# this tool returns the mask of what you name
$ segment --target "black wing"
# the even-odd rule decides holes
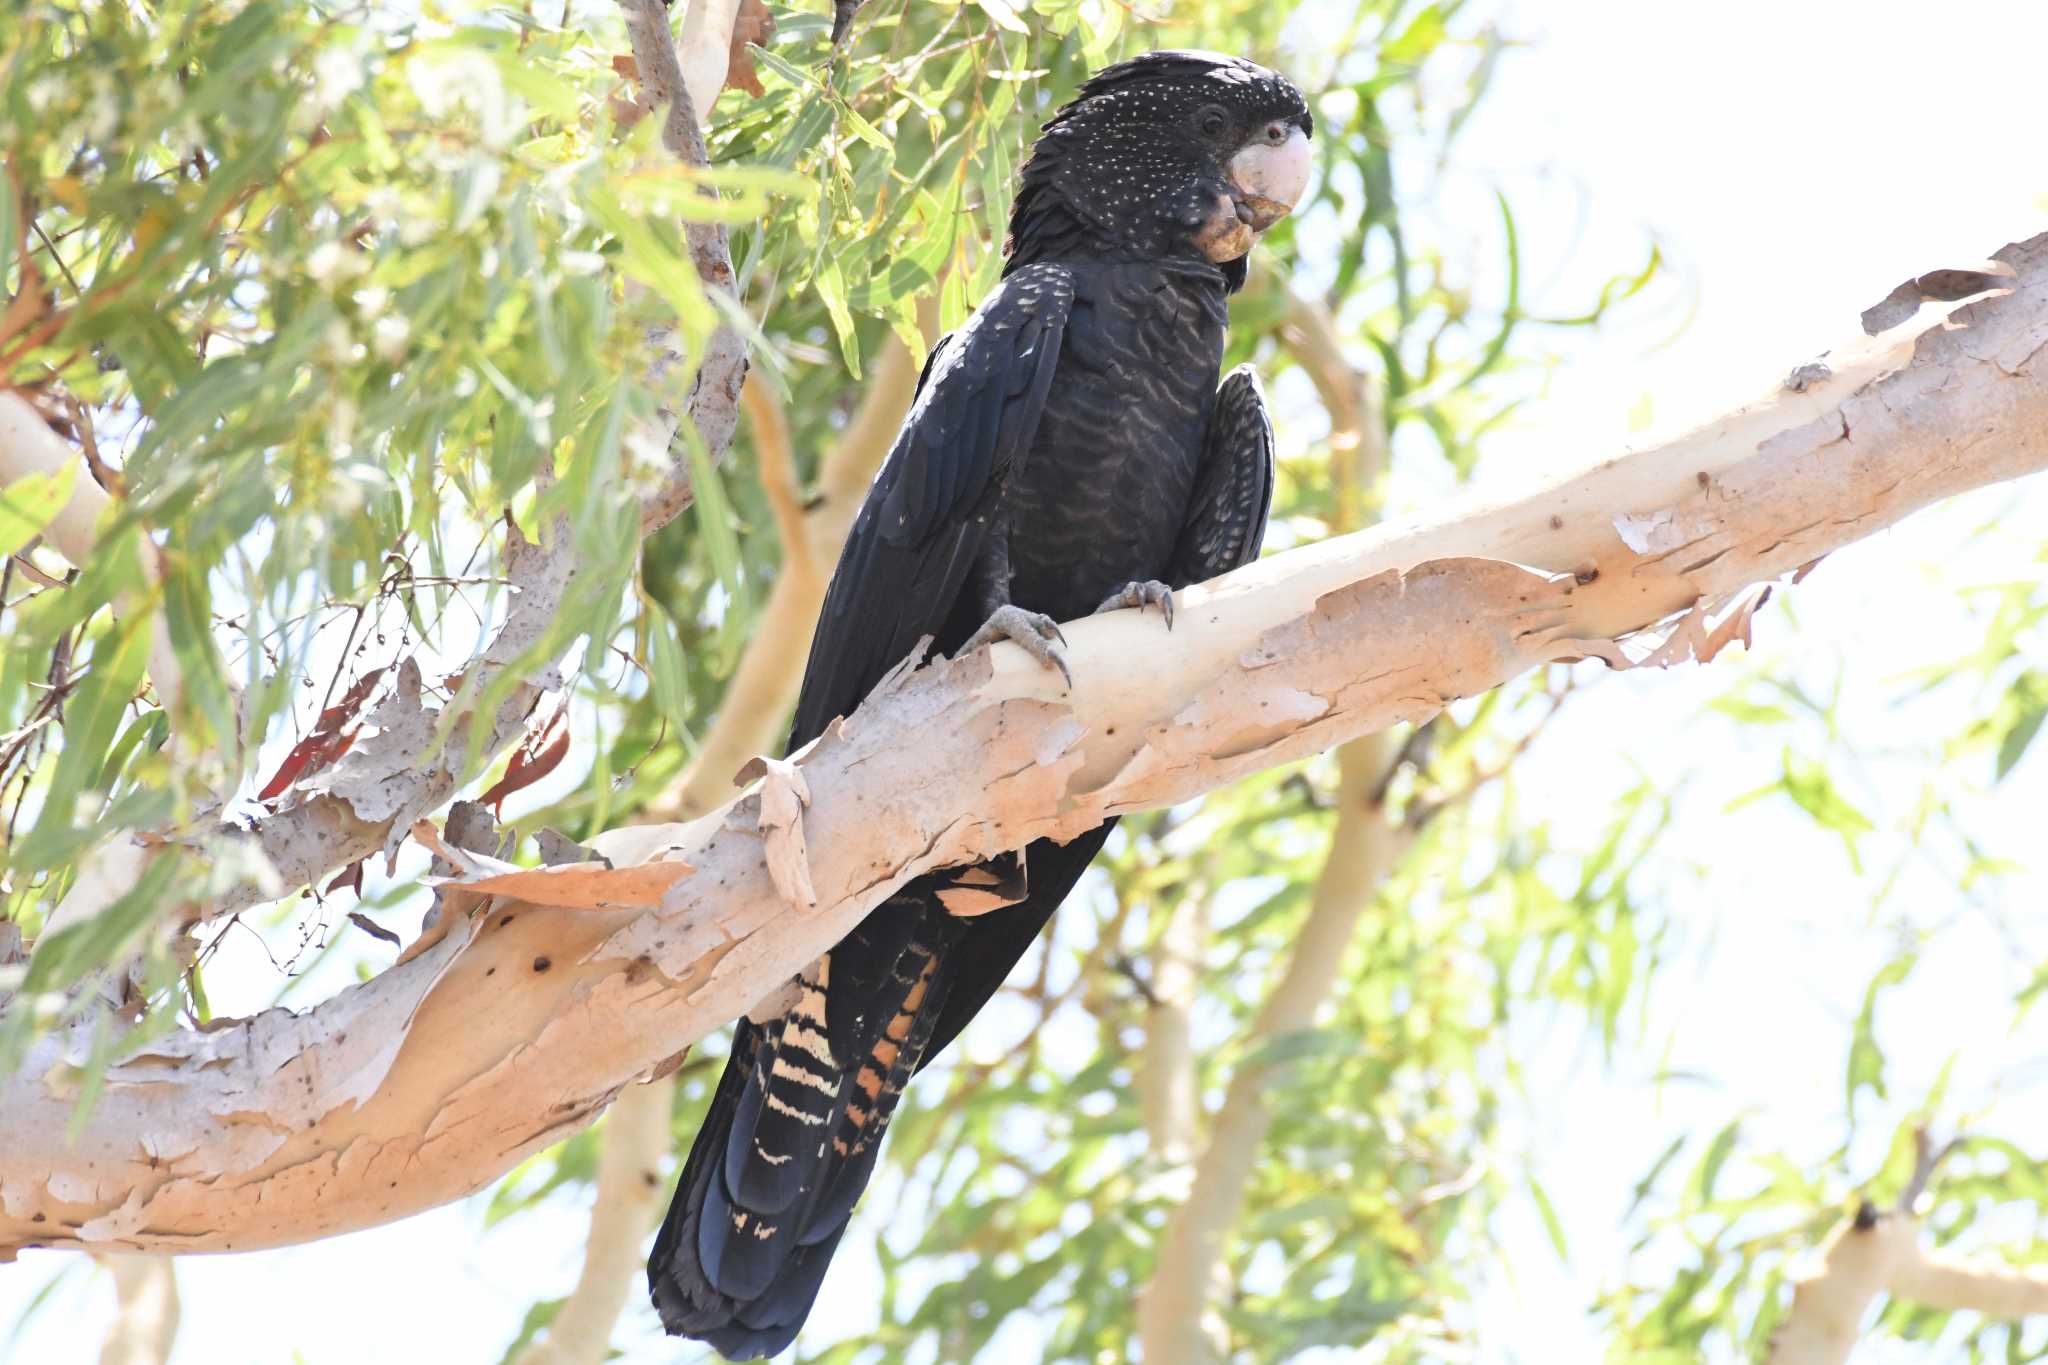
[[[941,959],[962,932],[927,877],[902,889],[799,978],[799,1000],[779,1021],[739,1023],[732,1052],[649,1260],[650,1289],[668,1331],[702,1337],[733,1360],[781,1351],[807,1315],[856,1198],[866,1183],[903,1082],[922,1060],[947,999],[950,971]],[[1005,279],[961,329],[933,350],[905,425],[854,523],[822,608],[793,725],[791,748],[807,742],[856,704],[927,635],[940,635],[962,592],[1006,479],[1036,437],[1073,297],[1071,276],[1060,267],[1038,264]]]
[[[1232,371],[1220,385],[1206,430],[1197,481],[1165,581],[1175,588],[1213,578],[1255,560],[1260,553],[1274,484],[1274,438],[1261,385],[1254,369],[1246,364]],[[954,952],[947,960],[958,963],[929,1044],[920,1063],[938,1055],[996,991],[1096,855],[1115,824],[1113,820],[1063,845],[1040,839],[1024,854],[1028,895],[1019,905],[974,919],[966,933],[968,952]]]
[[[1247,364],[1234,369],[1220,385],[1205,436],[1202,460],[1187,521],[1177,544],[1166,581],[1175,588],[1215,577],[1256,560],[1264,537],[1274,484],[1274,438],[1262,388],[1254,368]]]
[[[1008,473],[1030,448],[1040,422],[1073,298],[1073,279],[1064,267],[1038,263],[1004,279],[957,333],[947,338],[930,358],[911,411],[849,534],[823,604],[792,726],[790,748],[807,743],[857,704],[926,635],[938,636],[958,598],[986,531],[988,517]]]

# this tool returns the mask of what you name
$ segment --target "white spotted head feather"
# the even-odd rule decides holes
[[[1286,77],[1242,58],[1197,51],[1160,51],[1121,62],[1094,74],[1047,123],[1023,170],[1010,221],[1010,269],[1039,259],[1209,259],[1223,265],[1233,287],[1243,281],[1242,255],[1254,233],[1292,206],[1306,177],[1307,143],[1314,124],[1302,93]],[[1227,218],[1231,203],[1249,229],[1234,254],[1214,242],[1219,202]],[[1248,156],[1273,163],[1254,186],[1244,184]]]

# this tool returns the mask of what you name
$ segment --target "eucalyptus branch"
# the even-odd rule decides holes
[[[599,1365],[608,1358],[610,1338],[642,1263],[642,1243],[660,1210],[665,1187],[660,1168],[672,1140],[669,1121],[674,1092],[673,1078],[665,1075],[644,1085],[627,1087],[609,1112],[603,1130],[584,1260],[576,1285],[558,1308],[544,1336],[517,1356],[515,1365]]]
[[[739,309],[727,230],[723,224],[695,220],[685,223],[685,236],[699,280],[716,304],[723,300],[725,315],[711,333],[693,369],[685,363],[679,331],[670,326],[650,330],[650,378],[658,382],[678,369],[689,375],[688,389],[679,399],[663,406],[659,445],[670,452],[671,467],[659,486],[642,499],[642,532],[658,530],[695,500],[686,422],[713,461],[729,446],[738,425],[740,398],[748,366],[746,343],[729,316]],[[664,148],[687,168],[700,171],[710,164],[700,118],[718,92],[716,86],[694,99],[685,82],[685,66],[708,72],[714,63],[722,83],[737,3],[724,8],[723,30],[707,22],[694,22],[691,53],[679,54],[662,0],[620,0],[646,105],[667,108],[661,138]],[[715,192],[700,185],[700,192],[715,197]],[[723,8],[724,0],[704,9]]]
[[[467,1194],[599,1114],[626,1085],[659,1072],[678,1050],[758,1003],[916,875],[1092,828],[1111,815],[1170,806],[1259,771],[1431,714],[1556,658],[1596,656],[1622,668],[1660,622],[1690,650],[1686,627],[1705,607],[1772,580],[1948,496],[2048,468],[2048,235],[2004,250],[2007,289],[1954,308],[1934,309],[1836,357],[1826,378],[1771,394],[1673,442],[1628,454],[1506,502],[1452,508],[1428,525],[1377,528],[1282,553],[1182,595],[1174,631],[1127,610],[1067,624],[1072,688],[1011,645],[891,676],[848,718],[723,809],[684,825],[615,829],[588,841],[607,862],[521,870],[462,853],[435,929],[386,972],[301,1012],[277,1011],[155,1037],[105,1066],[96,1103],[77,1103],[96,1038],[91,1020],[45,1034],[0,1086],[0,1252],[30,1245],[192,1251],[279,1245],[379,1223]],[[1144,651],[1147,686],[1129,686],[1128,659]],[[1317,970],[1334,973],[1341,943],[1330,944]],[[1306,1007],[1272,1000],[1270,1021]],[[1922,1292],[1956,1289],[1939,1275]]]
[[[182,1317],[173,1257],[166,1255],[106,1257],[105,1266],[115,1283],[116,1312],[107,1327],[100,1354],[100,1365],[167,1365]]]
[[[830,567],[836,560],[871,477],[886,455],[914,394],[918,365],[892,332],[855,413],[821,464],[815,497],[793,528],[779,511],[776,520],[784,536],[784,564],[754,625],[749,641],[693,763],[673,787],[648,806],[650,820],[689,819],[715,808],[733,795],[735,773],[753,756],[775,750],[797,694]],[[919,309],[928,334],[936,328],[936,308],[926,299]],[[768,423],[757,423],[758,441],[776,441],[771,413]],[[772,477],[773,450],[761,452],[764,483]]]
[[[496,635],[465,671],[457,699],[444,709],[427,704],[419,671],[409,662],[397,670],[395,686],[367,717],[378,733],[354,746],[334,767],[288,789],[271,812],[245,824],[215,824],[178,836],[215,861],[230,860],[257,870],[191,913],[203,922],[243,910],[297,887],[313,884],[368,856],[394,853],[415,819],[451,799],[476,762],[487,762],[518,738],[551,679],[525,662],[528,651],[552,626],[581,556],[565,524],[557,523],[538,546],[510,527],[505,577],[511,588],[511,605]],[[641,505],[642,532],[658,529],[687,507],[693,495],[686,439],[677,433],[677,411],[691,422],[710,459],[721,456],[733,437],[746,370],[745,345],[730,322],[715,328],[687,389],[670,410],[661,444],[673,454],[670,472]],[[663,129],[664,146],[691,167],[706,164],[702,134],[683,85],[676,48],[659,0],[621,0],[648,100],[670,107]],[[118,839],[100,846],[49,926],[53,929],[98,912],[134,883],[156,842]],[[732,297],[733,273],[724,225],[692,221],[684,228],[696,267],[706,290]],[[682,362],[674,329],[668,328],[648,368],[656,384]],[[472,709],[489,695],[501,698],[477,731]],[[506,685],[506,672],[516,667],[522,675]]]
[[[1924,1128],[1916,1133],[1916,1166],[1894,1210],[1881,1211],[1867,1200],[1827,1236],[1809,1268],[1794,1278],[1793,1304],[1773,1339],[1766,1365],[1841,1365],[1854,1349],[1871,1305],[1881,1294],[1942,1311],[1972,1311],[2000,1319],[2048,1314],[2048,1267],[2012,1265],[1924,1248],[1919,1205],[1935,1171],[1957,1142],[1935,1147]]]
[[[758,479],[772,515],[783,551],[781,573],[819,580],[822,570],[804,525],[803,497],[792,450],[789,422],[779,399],[767,385],[756,384],[743,389],[742,404],[754,435]]]

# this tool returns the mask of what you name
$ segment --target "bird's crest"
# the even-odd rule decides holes
[[[1037,259],[1149,260],[1191,253],[1195,234],[1227,190],[1224,162],[1234,148],[1218,145],[1219,134],[1251,138],[1260,127],[1293,124],[1312,136],[1312,120],[1303,94],[1285,76],[1243,58],[1197,50],[1165,50],[1143,54],[1097,71],[1046,123],[1021,173],[1004,246],[1011,271]],[[1241,257],[1217,260],[1228,289],[1242,287],[1246,264]]]
[[[1178,82],[1206,77],[1227,85],[1292,87],[1274,72],[1244,58],[1204,50],[1172,49],[1148,52],[1104,68],[1088,77],[1077,90],[1074,99],[1060,109],[1043,127],[1048,130],[1072,118],[1085,104],[1099,96],[1111,94],[1140,82]],[[1313,134],[1312,118],[1303,104],[1304,130]]]

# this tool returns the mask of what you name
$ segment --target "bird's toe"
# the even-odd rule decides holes
[[[1147,607],[1157,607],[1167,628],[1172,629],[1174,617],[1174,603],[1172,589],[1158,580],[1132,581],[1105,599],[1096,610],[1097,614],[1129,607],[1142,611]]]
[[[956,656],[962,656],[1000,640],[1007,640],[1021,648],[1043,667],[1058,669],[1070,689],[1074,678],[1062,650],[1066,642],[1057,622],[1050,616],[1006,604],[996,609],[985,624],[969,639]]]

